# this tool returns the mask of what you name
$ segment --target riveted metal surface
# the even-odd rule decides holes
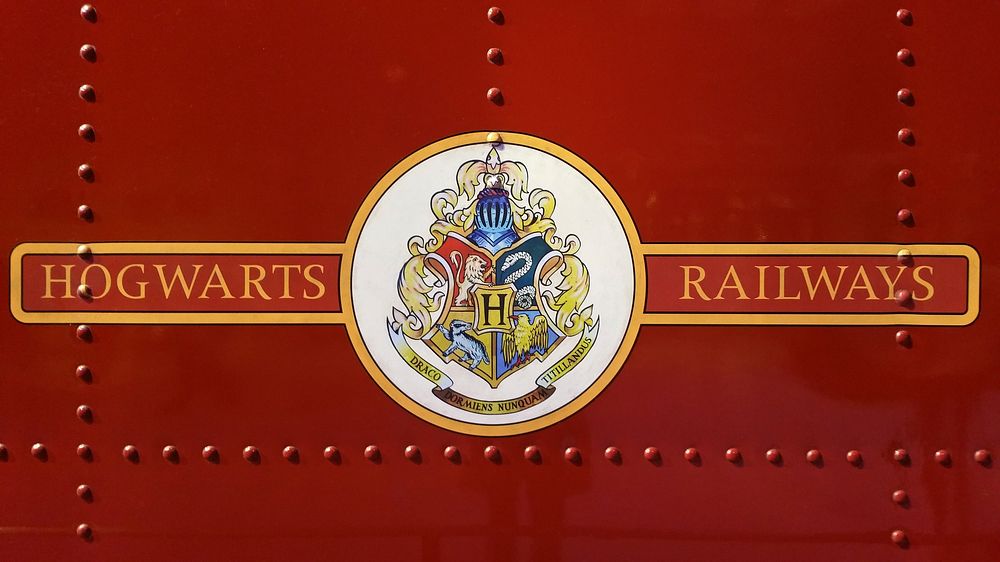
[[[361,367],[343,326],[94,325],[86,344],[73,337],[78,324],[22,325],[7,313],[0,320],[0,438],[9,453],[0,467],[0,551],[10,560],[397,559],[434,560],[993,560],[1000,549],[997,468],[975,452],[1000,448],[997,320],[1000,238],[993,178],[1000,177],[1000,119],[987,94],[1000,85],[992,55],[1000,4],[911,1],[904,6],[880,0],[741,2],[505,2],[492,14],[487,4],[440,2],[402,7],[386,0],[358,3],[185,0],[95,3],[95,18],[82,17],[81,2],[10,2],[0,46],[4,218],[0,238],[6,256],[21,241],[56,241],[87,245],[105,240],[341,242],[364,195],[396,161],[435,140],[464,131],[525,131],[564,145],[594,165],[622,197],[644,241],[677,243],[792,242],[968,243],[983,257],[982,312],[968,327],[643,326],[620,375],[589,406],[561,423],[527,435],[486,439],[447,432],[414,417],[387,398]],[[144,455],[135,465],[118,456],[129,443]],[[72,413],[82,403],[98,413],[90,425]],[[905,229],[892,217],[907,208],[918,221]],[[519,457],[532,444],[546,461],[536,465]],[[279,455],[290,442],[300,449],[297,466]],[[94,489],[91,504],[73,496],[82,481]],[[94,371],[89,385],[71,375],[83,363]],[[177,464],[156,458],[168,444],[180,453]],[[826,453],[823,467],[805,461],[812,447]],[[561,458],[569,446],[582,453],[579,467]],[[260,449],[258,465],[241,457],[249,443]],[[861,468],[843,461],[851,449],[864,453]],[[649,446],[662,451],[662,466],[644,460]],[[405,458],[409,444],[424,451],[420,465]],[[502,66],[483,59],[489,48],[502,49]],[[82,162],[93,168],[91,184],[75,176]],[[895,489],[908,492],[909,508],[890,500]],[[381,463],[368,462],[364,450],[379,445]],[[741,450],[742,465],[725,460],[728,447]],[[783,452],[780,468],[767,461],[770,447]],[[914,131],[910,146],[893,137],[903,128]],[[934,460],[938,449],[950,450],[950,467]],[[94,127],[93,141],[78,136],[82,122]],[[34,443],[44,443],[47,461],[31,456]],[[95,45],[92,63],[79,55],[81,45]],[[491,87],[502,91],[502,106],[485,97]],[[909,88],[912,105],[893,96]]]

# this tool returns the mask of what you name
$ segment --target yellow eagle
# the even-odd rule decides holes
[[[549,337],[547,322],[544,315],[540,314],[530,323],[527,315],[515,315],[510,317],[514,322],[514,326],[511,332],[504,334],[502,340],[502,352],[506,364],[515,366],[530,360],[530,356],[535,353],[543,353],[547,350]]]

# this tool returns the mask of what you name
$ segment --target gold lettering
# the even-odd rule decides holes
[[[324,266],[320,264],[310,264],[305,267],[303,271],[304,278],[313,285],[317,287],[317,292],[315,296],[310,296],[304,288],[303,293],[303,297],[306,299],[313,300],[321,298],[326,293],[326,287],[321,281],[311,275],[310,270],[314,268],[318,268],[319,272],[324,274]]]
[[[799,266],[803,274],[810,300],[814,300],[816,294],[821,283],[826,285],[831,300],[835,300],[844,273],[849,266],[838,266],[840,272],[835,286],[832,282],[825,266],[823,266],[815,284],[810,277],[809,272],[812,266]]]
[[[55,298],[52,293],[52,283],[60,283],[64,285],[65,289],[64,295],[59,298],[69,299],[74,298],[71,289],[71,271],[75,265],[62,265],[64,271],[65,277],[56,279],[52,278],[52,269],[56,266],[53,264],[43,264],[42,266],[45,271],[45,292],[42,298],[48,299]]]
[[[157,271],[165,297],[169,299],[174,285],[179,280],[185,298],[189,299],[191,295],[194,284],[202,267],[202,263],[194,265],[194,269],[190,284],[184,276],[180,266],[176,266],[174,273],[169,284],[166,280],[164,273],[165,264],[152,264]]]
[[[755,300],[770,300],[765,294],[765,275],[766,271],[769,266],[759,266],[755,266],[759,272],[759,281],[758,294],[755,298]]]
[[[136,284],[139,288],[139,295],[133,295],[128,292],[124,286],[124,276],[127,271],[134,268],[138,268],[140,273],[144,273],[145,269],[144,264],[133,263],[125,266],[117,273],[117,287],[120,294],[129,299],[136,300],[141,300],[146,298],[146,287],[149,283],[148,281],[136,282]]]
[[[690,295],[690,288],[693,286],[702,300],[708,301],[711,300],[704,291],[700,285],[700,283],[705,279],[705,269],[699,266],[680,266],[684,271],[684,293],[680,300],[694,300]],[[693,269],[698,271],[698,278],[692,280],[690,277],[690,271]]]
[[[843,300],[853,300],[853,292],[859,289],[867,290],[868,296],[865,300],[878,300],[868,276],[863,266],[859,266],[858,271],[849,290]],[[863,284],[859,285],[858,282],[859,279],[863,280]]]
[[[776,300],[799,300],[801,297],[801,290],[795,296],[789,296],[785,294],[785,280],[786,270],[791,266],[775,266],[779,273],[779,294]]]
[[[198,298],[201,299],[208,299],[207,293],[209,289],[220,289],[224,292],[222,298],[226,299],[230,299],[234,298],[229,289],[225,279],[218,264],[215,264],[206,283],[206,284]],[[213,279],[217,281],[213,283]]]
[[[734,289],[738,291],[739,295],[736,300],[748,300],[749,298],[746,293],[736,272],[734,265],[731,265],[717,294],[713,299],[720,300],[724,300],[723,293],[725,289]],[[729,284],[730,280],[734,281],[732,285]]]
[[[913,293],[913,299],[917,301],[927,301],[933,298],[935,291],[934,286],[920,275],[921,270],[927,270],[931,276],[933,273],[933,266],[922,265],[915,268],[913,272],[913,277],[915,282],[927,289],[926,295],[922,297],[917,296],[915,290]]]
[[[252,284],[264,300],[271,300],[271,298],[265,291],[260,284],[266,275],[264,267],[257,265],[240,265],[244,270],[244,292],[240,299],[251,299],[256,298],[249,292]],[[256,270],[257,274],[256,278],[251,278],[250,269]]]
[[[90,264],[81,271],[80,283],[86,285],[88,284],[87,279],[89,272],[92,268],[98,268],[103,273],[105,280],[104,287],[104,291],[100,294],[93,293],[92,298],[96,300],[105,297],[110,291],[112,287],[112,277],[110,271],[103,264]]]
[[[279,265],[272,265],[272,274],[277,268],[283,271],[283,293],[280,299],[290,299],[295,298],[290,295],[290,270],[294,268],[297,272],[301,272],[301,265]]]
[[[901,265],[897,266],[897,274],[891,281],[887,272],[889,266],[877,266],[877,267],[888,286],[888,290],[886,300],[894,300],[894,290],[895,286],[906,267]]]

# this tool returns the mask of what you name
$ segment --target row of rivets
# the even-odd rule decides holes
[[[77,134],[86,143],[96,142],[96,130],[89,122],[78,125]],[[77,166],[77,176],[85,182],[92,183],[96,179],[93,167],[87,162]],[[89,424],[94,422],[94,411],[88,404],[81,404],[76,409],[75,414],[82,422]],[[84,4],[80,9],[80,15],[86,22],[95,23],[99,14],[92,4]],[[89,62],[97,62],[96,46],[85,44],[80,48],[80,57]],[[93,490],[86,484],[81,484],[76,487],[76,494],[83,501],[89,503],[93,502]],[[76,367],[75,374],[80,381],[89,384],[92,380],[92,372],[88,366],[81,364]],[[77,536],[88,542],[93,540],[93,531],[87,523],[81,523],[76,528]],[[79,88],[79,95],[85,102],[92,102],[96,100],[93,86],[86,84]],[[92,341],[93,334],[89,326],[81,325],[76,328],[76,335],[79,340],[86,342]],[[77,215],[80,219],[88,222],[93,219],[93,210],[83,203],[77,207]],[[79,457],[87,462],[93,461],[93,452],[87,444],[80,444],[76,451]],[[90,300],[93,294],[89,286],[82,284],[77,288],[77,294],[81,299]],[[78,256],[86,261],[92,258],[89,246],[81,245],[77,250]],[[138,462],[138,451],[132,446],[133,462]],[[39,443],[35,446],[45,447]]]
[[[505,15],[499,7],[494,6],[489,8],[487,12],[487,16],[488,20],[497,25],[503,25],[505,22]],[[502,65],[504,61],[501,49],[495,47],[487,49],[486,56],[488,62],[498,66]],[[492,103],[499,106],[504,104],[504,99],[502,91],[496,87],[492,87],[487,90],[486,95],[487,100]]]
[[[916,97],[911,89],[904,87],[897,90],[896,95],[897,102],[907,106],[914,106]],[[905,289],[899,289],[894,295],[896,303],[901,306],[909,308],[913,307],[912,291]],[[908,227],[914,226],[915,222],[912,210],[905,208],[898,208],[896,215],[897,222]],[[897,140],[904,145],[911,146],[916,142],[914,133],[909,127],[902,127],[897,132]],[[897,173],[897,180],[902,184],[911,187],[915,184],[913,172],[907,168],[902,168]],[[898,61],[911,67],[914,63],[913,53],[907,48],[898,49],[896,56]],[[895,335],[896,343],[903,347],[912,347],[912,340],[910,334],[907,330],[898,330]],[[899,9],[896,13],[897,20],[904,25],[908,26],[912,25],[913,15],[909,10]],[[897,255],[897,260],[902,264],[908,266],[912,265],[912,255],[909,250],[903,249]]]
[[[901,548],[909,548],[909,539],[903,529],[896,529],[890,532],[890,540]],[[909,88],[903,87],[896,91],[897,101],[906,106],[913,106],[915,102],[913,93]],[[914,225],[913,211],[904,207],[897,210],[896,219],[900,224],[909,227]],[[902,168],[897,173],[897,179],[900,184],[910,187],[915,185],[914,174],[910,168]],[[904,127],[897,131],[897,140],[904,145],[911,146],[915,144],[915,136],[911,129]],[[909,496],[904,489],[895,489],[890,496],[894,503],[905,508],[909,508]],[[899,289],[894,295],[897,303],[902,306],[912,306],[912,292],[907,289]],[[895,335],[896,343],[903,347],[912,347],[912,341],[908,330],[898,330]],[[906,27],[913,24],[913,14],[907,9],[899,9],[896,13],[896,19]],[[911,463],[909,453],[901,448],[893,451],[893,460],[902,465],[907,466]],[[897,61],[911,67],[914,63],[913,54],[904,47],[897,52]],[[943,449],[934,453],[934,460],[944,466],[950,466],[950,453]],[[900,258],[900,262],[910,266],[912,262],[912,255],[908,252],[904,259]],[[981,458],[978,450],[973,458]]]
[[[568,447],[563,452],[564,460],[578,464],[583,461],[583,453],[578,447]],[[933,460],[943,466],[951,466],[953,459],[949,449],[940,449],[933,453]],[[174,445],[166,445],[161,452],[162,457],[173,464],[180,461],[180,452]],[[249,462],[260,462],[262,452],[251,444],[242,450],[242,457]],[[523,451],[524,459],[538,463],[542,458],[541,448],[530,444]],[[382,461],[382,450],[376,445],[369,445],[362,452],[366,459],[376,462]],[[992,452],[987,449],[978,449],[972,455],[975,462],[985,465],[992,464]],[[123,447],[122,457],[136,464],[141,459],[138,448],[130,444]],[[489,445],[482,450],[485,459],[499,463],[502,459],[501,451],[497,446]],[[48,449],[43,443],[35,443],[30,450],[32,456],[42,461],[48,460]],[[282,457],[296,464],[300,459],[300,452],[297,447],[289,445],[282,449]],[[649,462],[659,462],[663,459],[658,447],[646,447],[641,454]],[[422,461],[421,449],[414,445],[404,447],[404,457],[415,462]],[[845,455],[846,462],[859,467],[863,464],[863,455],[859,450],[851,449]],[[782,463],[784,457],[780,449],[772,448],[764,452],[765,459],[774,464]],[[908,465],[912,462],[907,449],[895,449],[891,457],[900,464]],[[743,452],[737,448],[725,449],[724,457],[728,462],[739,463],[743,460]],[[813,464],[821,464],[825,455],[818,449],[809,449],[805,455],[806,461]],[[612,446],[605,449],[603,456],[610,461],[619,463],[623,455],[620,449]],[[682,455],[687,462],[696,463],[701,462],[701,455],[697,448],[686,448]],[[206,460],[217,462],[220,454],[216,447],[209,445],[202,449],[202,457]],[[327,446],[323,452],[324,459],[340,461],[340,450],[334,446]],[[444,458],[455,460],[461,457],[458,447],[448,446],[443,451]],[[87,444],[80,444],[77,448],[77,455],[88,460],[92,458],[92,450]],[[8,447],[0,442],[0,461],[8,461]],[[82,417],[93,417],[88,406],[80,406],[77,413]]]
[[[89,143],[96,142],[96,129],[89,123],[80,124],[77,131],[80,138]],[[91,184],[95,179],[95,172],[90,164],[85,163],[78,166],[77,174],[80,179]],[[97,20],[97,10],[92,4],[84,4],[80,10],[80,15],[86,21],[94,24]],[[89,62],[97,62],[96,46],[89,44],[85,44],[80,49],[80,57]],[[97,101],[93,85],[85,84],[79,87],[79,95],[84,101],[91,102]],[[88,205],[83,204],[77,207],[77,216],[82,220],[89,222],[93,220],[94,212]],[[81,298],[89,298],[89,294],[80,294]]]
[[[85,123],[78,126],[77,133],[85,142],[94,142],[96,139],[96,132],[94,126],[88,123]],[[77,174],[80,179],[88,183],[92,183],[95,179],[95,173],[93,167],[87,163],[82,163],[77,168]],[[81,49],[81,55],[87,60],[96,60],[96,49],[91,45],[84,45]],[[93,87],[89,85],[85,85],[80,87],[80,97],[87,101],[93,101]],[[78,209],[78,216],[83,214]]]

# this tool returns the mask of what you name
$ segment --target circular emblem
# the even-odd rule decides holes
[[[562,147],[526,134],[502,133],[499,142],[486,142],[486,133],[469,133],[441,140],[403,159],[378,182],[362,205],[351,228],[342,267],[344,305],[353,344],[369,373],[385,392],[410,412],[442,428],[475,435],[511,435],[536,430],[560,421],[582,408],[610,383],[627,356],[637,332],[644,287],[636,230],[614,189],[591,165]]]

